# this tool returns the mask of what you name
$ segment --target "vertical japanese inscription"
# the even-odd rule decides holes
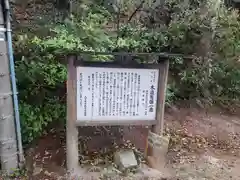
[[[83,119],[84,120],[119,120],[123,119],[134,120],[155,120],[156,110],[158,76],[159,72],[155,69],[123,69],[105,68],[83,67],[79,67],[79,72],[77,81],[78,89],[77,111],[79,120]]]
[[[82,75],[83,76],[81,72],[79,75],[79,93],[80,91],[79,96],[79,104],[81,108],[82,106],[82,94],[83,88],[82,86],[83,82],[82,84],[83,79]]]

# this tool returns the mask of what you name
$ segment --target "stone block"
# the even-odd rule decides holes
[[[116,152],[115,151],[114,158],[114,162],[118,167],[120,171],[124,170],[137,167],[138,165],[138,163],[135,155],[133,151],[134,150],[120,150]]]

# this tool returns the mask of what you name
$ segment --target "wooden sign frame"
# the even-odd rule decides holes
[[[79,167],[79,163],[78,138],[78,126],[92,126],[96,125],[99,126],[110,125],[106,122],[99,124],[99,122],[90,123],[84,122],[86,123],[77,123],[77,96],[76,98],[77,91],[77,84],[76,67],[79,66],[104,67],[132,68],[149,69],[159,69],[157,100],[156,120],[152,122],[150,121],[136,121],[127,123],[119,124],[116,125],[152,125],[152,132],[162,136],[163,132],[164,124],[165,97],[167,85],[168,72],[169,66],[169,62],[168,58],[159,59],[158,63],[154,64],[139,64],[135,63],[121,64],[118,62],[86,62],[80,59],[77,55],[72,55],[67,57],[67,64],[68,62],[67,69],[68,73],[67,86],[67,121],[66,125],[67,145],[67,168],[70,172],[74,172],[78,171]],[[152,155],[152,151],[150,148],[148,155]],[[125,53],[124,56],[129,55],[133,55],[130,53]],[[145,55],[151,55],[151,53],[145,53]],[[115,125],[112,122],[111,125]],[[138,55],[137,53],[134,55]]]

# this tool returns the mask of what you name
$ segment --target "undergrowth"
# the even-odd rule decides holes
[[[154,11],[151,9],[144,14],[139,14],[140,19],[136,22],[129,22],[119,27],[118,41],[116,33],[108,31],[106,27],[108,22],[113,22],[117,14],[110,14],[106,9],[99,5],[90,3],[84,6],[84,13],[73,16],[68,20],[61,24],[56,24],[51,27],[47,36],[43,37],[35,35],[25,34],[16,34],[14,44],[19,94],[22,129],[24,143],[28,143],[41,135],[47,125],[53,122],[65,121],[66,117],[66,88],[65,84],[66,80],[66,66],[60,62],[64,54],[85,51],[96,51],[100,52],[111,51],[158,52],[180,53],[184,55],[192,55],[192,59],[181,57],[170,58],[170,65],[169,82],[167,94],[167,105],[170,105],[180,99],[200,101],[204,103],[213,104],[238,105],[240,98],[240,66],[239,62],[240,48],[240,25],[237,12],[228,10],[222,4],[215,4],[196,0],[192,0],[191,3],[186,3],[179,0],[170,0],[158,11],[166,12],[161,16],[156,16]],[[109,59],[108,55],[99,57],[94,56],[93,58],[105,61]]]

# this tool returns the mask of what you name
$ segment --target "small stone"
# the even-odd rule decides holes
[[[43,169],[40,167],[35,167],[33,171],[33,174],[31,175],[35,176],[41,173]]]
[[[47,176],[52,176],[52,173],[51,173],[47,171],[46,171],[43,173]]]
[[[158,178],[163,177],[163,173],[157,170],[150,168],[146,168],[148,169],[142,169],[141,172],[142,173],[144,177],[153,178]]]
[[[122,173],[117,169],[114,167],[110,165],[110,167],[109,165],[106,169],[105,167],[103,171],[102,170],[103,177],[108,178],[110,178],[118,176],[118,175]]]
[[[131,168],[134,168],[138,166],[138,162],[137,161],[134,153],[133,150],[120,150],[116,152],[115,151],[114,158],[114,162],[118,167],[121,171],[124,170]]]

